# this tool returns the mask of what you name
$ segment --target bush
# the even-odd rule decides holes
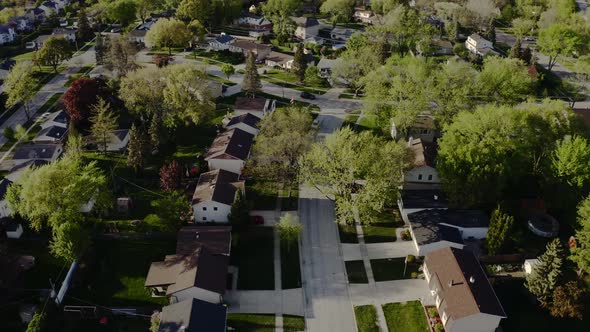
[[[14,137],[15,133],[13,128],[9,126],[4,129],[3,134],[4,137],[9,140],[14,140]]]
[[[411,278],[413,279],[417,279],[418,277],[418,273],[416,272],[412,272],[411,274]]]
[[[428,311],[430,317],[438,317],[438,312],[436,308],[429,308]]]
[[[15,129],[14,134],[14,138],[18,140],[25,139],[27,134],[27,130],[23,125],[19,124],[18,124]]]
[[[412,239],[411,234],[409,230],[410,229],[408,229],[404,230],[401,234],[401,237],[403,241],[410,241]]]
[[[444,330],[444,325],[443,327],[442,323],[439,322],[435,324],[434,329],[435,332],[443,332]]]
[[[144,218],[144,222],[153,228],[158,229],[162,228],[164,226],[164,222],[161,217],[156,214],[149,214]]]
[[[413,255],[408,255],[406,259],[407,263],[414,263],[416,259],[417,258]]]
[[[457,43],[453,48],[453,53],[458,56],[462,58],[466,58],[469,56],[469,52],[466,47],[463,43]]]

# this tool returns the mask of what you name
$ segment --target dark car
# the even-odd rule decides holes
[[[255,225],[264,225],[264,218],[261,216],[250,216],[250,224]]]
[[[300,95],[301,98],[313,100],[316,99],[315,95],[312,94],[307,92],[302,92]]]

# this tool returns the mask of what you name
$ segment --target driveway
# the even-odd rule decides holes
[[[350,292],[352,301],[355,306],[359,305],[374,304],[381,304],[403,302],[418,300],[427,305],[434,304],[434,300],[431,295],[426,281],[421,279],[409,279],[405,280],[394,280],[390,281],[376,282],[374,286],[367,284],[354,284],[350,285]]]
[[[303,293],[301,288],[278,291],[272,290],[243,290],[227,291],[224,296],[224,300],[228,305],[228,312],[233,313],[273,314],[282,310],[283,314],[292,315],[303,316]]]

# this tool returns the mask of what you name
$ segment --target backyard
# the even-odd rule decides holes
[[[389,331],[418,332],[429,332],[430,330],[428,326],[426,316],[423,307],[419,301],[410,301],[412,302],[400,303],[391,303],[383,305],[383,310]]]
[[[379,217],[379,221],[377,222],[361,226],[363,229],[364,239],[366,243],[371,243],[392,242],[396,241],[396,227],[400,227],[404,225],[398,210],[394,210],[393,212],[389,211],[383,212]]]
[[[238,267],[238,279],[237,288],[243,290],[274,290],[274,259],[273,228],[269,227],[251,227],[233,235],[233,245],[231,259],[231,264]]]
[[[359,332],[379,332],[380,330],[378,323],[377,313],[374,305],[365,305],[361,306],[355,306],[354,308],[357,326]]]
[[[376,259],[370,261],[375,280],[376,282],[383,281],[406,279],[411,279],[413,273],[417,276],[420,265],[416,262],[408,263],[406,268],[405,260],[405,256],[400,258],[396,258]],[[403,273],[405,268],[405,274]]]

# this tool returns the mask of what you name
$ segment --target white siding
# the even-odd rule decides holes
[[[471,237],[477,239],[483,239],[485,238],[488,231],[488,227],[480,227],[466,228],[456,227],[461,233],[463,239],[467,239]],[[448,226],[454,227],[456,226],[449,225]]]
[[[2,200],[1,202],[0,200],[0,217],[7,217],[11,216],[12,211],[11,210],[8,206],[8,202],[6,200]]]
[[[222,203],[211,201],[201,202],[197,204],[193,205],[193,208],[195,220],[196,223],[203,222],[207,222],[228,223],[228,215],[231,210],[231,206]],[[204,207],[207,210],[203,210]],[[206,217],[206,220],[202,219]]]
[[[478,313],[480,314],[473,315],[456,320],[449,319],[445,328],[445,332],[494,332],[499,325],[501,317],[487,314],[483,313]]]
[[[430,166],[421,166],[412,169],[404,174],[404,182],[428,183],[438,184],[440,183],[440,179],[436,170],[436,169]]]
[[[202,300],[214,304],[218,304],[222,302],[222,296],[218,293],[196,287],[192,287],[175,293],[170,296],[177,302],[180,302],[184,300],[194,298]]]
[[[241,160],[233,159],[209,159],[208,162],[209,170],[214,170],[221,169],[235,173],[241,175],[242,170],[244,166],[245,162]]]

